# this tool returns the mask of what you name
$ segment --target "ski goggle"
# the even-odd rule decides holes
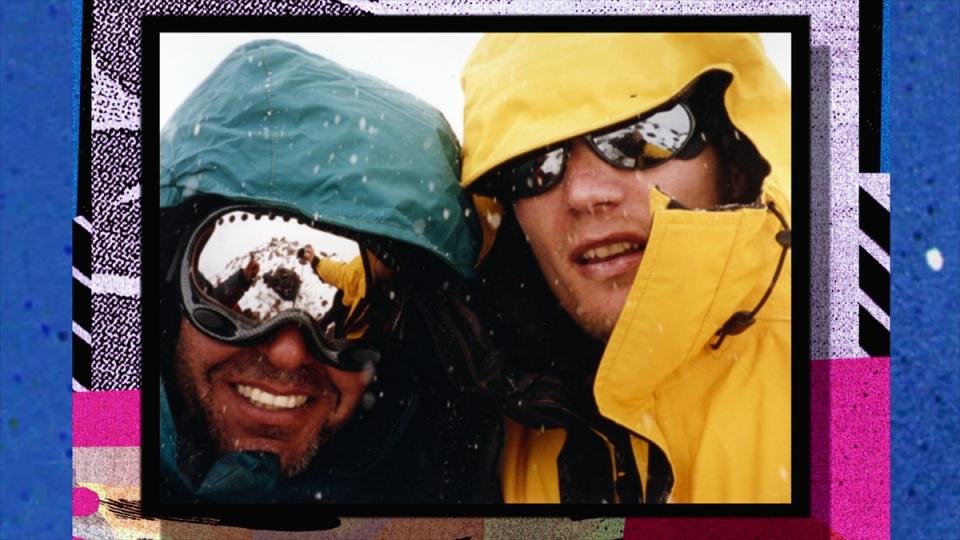
[[[705,137],[699,134],[692,110],[683,102],[676,103],[654,110],[620,123],[543,148],[515,159],[494,170],[478,191],[510,200],[540,195],[554,187],[562,180],[573,139],[582,138],[596,155],[615,168],[639,170],[654,167],[674,158],[689,159],[697,156],[704,149]]]
[[[297,324],[312,353],[320,360],[341,369],[356,371],[367,368],[377,361],[383,348],[396,330],[403,307],[404,298],[396,276],[398,266],[380,242],[281,210],[251,206],[238,206],[223,209],[210,215],[193,233],[182,256],[180,270],[181,297],[186,314],[192,324],[206,335],[233,345],[244,346],[268,337],[283,325]]]

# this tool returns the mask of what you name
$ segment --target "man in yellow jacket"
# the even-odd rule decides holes
[[[462,183],[475,197],[488,232],[480,268],[500,326],[497,335],[505,351],[502,386],[511,399],[501,463],[501,482],[506,502],[576,502],[791,503],[791,363],[791,359],[790,154],[790,94],[754,34],[665,34],[493,34],[482,38],[464,69],[465,119]]]

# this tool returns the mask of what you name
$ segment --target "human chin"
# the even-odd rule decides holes
[[[338,421],[336,412],[341,402],[339,393],[334,389],[310,397],[307,402],[293,411],[266,409],[252,402],[237,390],[237,384],[214,377],[211,394],[203,406],[211,433],[221,453],[241,451],[258,451],[276,454],[279,458],[283,472],[287,477],[297,475],[310,461],[321,446],[343,423]]]
[[[636,270],[605,281],[596,281],[584,278],[576,272],[571,272],[566,280],[560,279],[554,281],[554,292],[562,306],[583,330],[596,339],[605,341],[609,338],[626,301]]]
[[[256,349],[232,347],[204,336],[187,323],[182,327],[175,360],[178,384],[192,414],[201,417],[212,447],[221,453],[240,451],[257,451],[270,452],[279,456],[282,468],[289,477],[296,474],[307,464],[322,443],[346,421],[359,399],[359,392],[351,389],[346,399],[327,373],[327,368],[318,362],[307,363],[307,367],[292,371],[279,370]]]

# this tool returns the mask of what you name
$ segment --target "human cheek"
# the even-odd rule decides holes
[[[362,394],[372,379],[374,374],[374,369],[370,368],[359,372],[354,372],[341,370],[325,365],[324,367],[328,375],[340,394],[340,405],[334,415],[338,420],[350,414],[358,402]]]

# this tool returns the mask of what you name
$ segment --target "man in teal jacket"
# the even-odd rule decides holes
[[[441,114],[416,98],[380,81],[280,41],[258,41],[239,47],[187,98],[160,133],[160,318],[161,322],[160,493],[161,501],[479,502],[499,498],[494,469],[500,440],[498,422],[467,406],[440,368],[447,363],[434,344],[454,342],[447,329],[425,321],[434,293],[470,276],[477,251],[475,216],[459,189],[459,146]],[[306,247],[333,261],[363,260],[364,286],[349,319],[334,310],[337,289],[317,277],[295,254]]]

